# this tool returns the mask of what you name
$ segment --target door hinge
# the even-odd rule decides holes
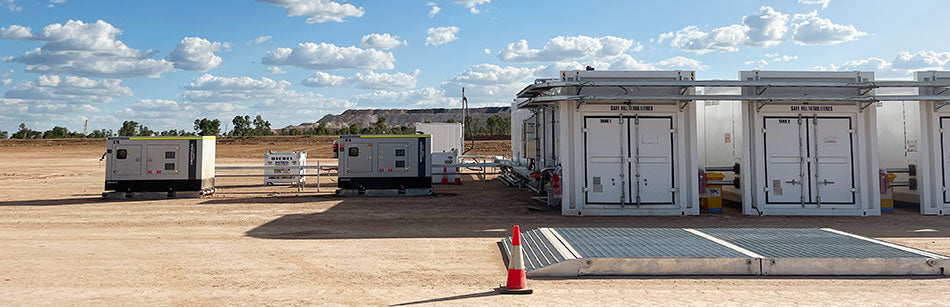
[[[591,191],[591,188],[587,187],[583,187],[582,190],[583,192],[587,192]]]

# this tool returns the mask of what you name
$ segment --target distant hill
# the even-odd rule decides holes
[[[338,115],[328,114],[315,123],[303,123],[295,126],[291,125],[284,129],[313,129],[323,122],[328,128],[335,129],[346,127],[356,123],[363,127],[368,127],[375,123],[379,117],[385,117],[388,126],[410,126],[417,122],[445,122],[452,119],[461,123],[462,117],[462,108],[454,109],[439,108],[435,109],[363,109],[347,110]],[[510,117],[510,107],[484,107],[468,109],[470,116],[479,119],[479,123],[485,123],[488,118],[496,115],[504,117]]]

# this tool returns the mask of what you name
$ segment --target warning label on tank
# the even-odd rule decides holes
[[[795,112],[833,112],[835,107],[831,106],[826,106],[804,105],[797,105],[795,106],[790,106],[790,111]]]
[[[603,191],[603,187],[601,183],[601,177],[593,177],[593,192],[598,193],[602,193]]]
[[[776,196],[780,196],[783,195],[783,189],[781,186],[781,180],[773,180],[772,185],[772,194]]]

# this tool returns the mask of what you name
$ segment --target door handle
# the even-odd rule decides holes
[[[789,180],[791,181],[786,181],[784,182],[790,184],[795,185],[800,185],[802,182],[795,180]]]
[[[835,182],[834,181],[830,181],[826,179],[825,179],[821,182],[818,183],[824,185],[835,184]]]

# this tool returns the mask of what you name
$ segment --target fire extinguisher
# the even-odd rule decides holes
[[[560,172],[560,167],[559,167],[553,172],[552,179],[552,189],[554,194],[558,196],[562,195],[562,190]]]

